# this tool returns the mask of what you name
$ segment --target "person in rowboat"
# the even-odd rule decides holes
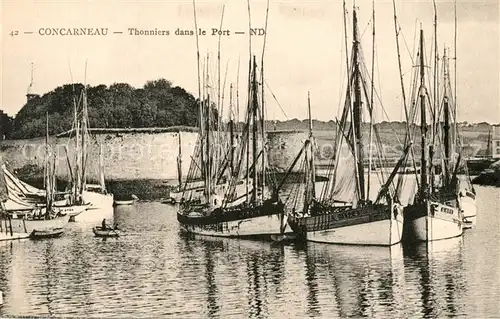
[[[106,224],[106,219],[104,219],[102,220],[102,224],[101,228],[102,230],[106,230],[107,229]]]

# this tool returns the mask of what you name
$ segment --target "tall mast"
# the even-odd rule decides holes
[[[457,115],[458,109],[457,104],[458,106],[457,83],[457,0],[455,0],[454,3],[454,92],[453,96],[454,100],[453,107],[453,127],[454,125],[453,132],[453,141],[452,145],[454,146],[458,143],[457,132]],[[456,150],[453,151],[456,152]]]
[[[251,83],[252,79],[252,37],[250,32],[249,34],[249,58],[248,81],[248,89],[247,117],[248,125],[250,125],[251,121],[251,97],[252,87]],[[250,158],[250,126],[248,126],[247,142],[246,145],[246,203],[249,204],[249,170],[250,162],[249,164]],[[248,25],[250,31],[251,29],[251,11],[250,0],[247,0],[248,20]],[[255,187],[255,180],[254,182],[253,182]],[[255,157],[253,160],[255,161]]]
[[[310,176],[312,188],[311,191],[311,199],[316,197],[315,190],[315,164],[314,147],[314,143],[313,128],[311,110],[310,96],[310,92],[308,90],[308,109],[309,125],[309,129],[310,151],[310,162],[309,164],[311,168],[310,171],[311,176]]]
[[[372,48],[372,54],[371,77],[371,81],[370,104],[370,119],[369,142],[369,165],[367,177],[368,177],[367,184],[367,190],[365,199],[368,200],[370,195],[370,191],[372,164],[373,137],[373,112],[374,90],[374,71],[375,49],[375,1],[373,0],[372,5]]]
[[[75,95],[74,88],[73,84],[73,93],[74,115],[74,119],[75,141],[75,175],[76,181],[72,181],[74,189],[74,200],[78,202],[81,192],[80,188],[81,184],[80,167],[81,169],[80,158],[79,153],[81,149],[80,146],[80,123],[78,117],[78,108]]]
[[[44,177],[45,181],[46,193],[46,206],[47,212],[45,213],[48,213],[50,202],[51,190],[50,192],[51,186],[50,175],[49,170],[50,166],[49,161],[49,127],[48,120],[49,122],[48,112],[46,112],[46,130],[45,145],[46,149],[45,156],[45,172]]]
[[[424,40],[424,33],[422,29],[420,31],[420,47],[419,51],[420,59],[420,89],[421,117],[421,183],[422,191],[426,194],[428,190],[427,163],[427,146],[426,142],[427,136],[426,109],[425,98],[426,98],[425,77],[424,54],[423,42]]]
[[[196,45],[197,55],[197,69],[198,91],[198,101],[199,121],[200,131],[199,129],[200,147],[200,163],[202,177],[205,173],[206,176],[205,170],[206,164],[205,166],[204,145],[203,141],[204,129],[203,106],[203,101],[204,96],[202,97],[201,85],[200,54],[199,45],[197,20],[196,11],[196,5],[195,0],[193,0],[193,12],[195,28]],[[207,203],[208,201],[208,192],[206,195]],[[207,189],[207,185],[205,185],[205,189]]]
[[[182,147],[181,132],[179,129],[178,134],[178,155],[177,159],[178,173],[178,177],[179,189],[181,189],[182,185]]]
[[[257,198],[258,181],[257,166],[257,156],[258,158],[257,149],[257,114],[258,110],[257,89],[257,75],[256,73],[257,69],[257,65],[256,60],[254,55],[253,58],[253,67],[252,90],[252,149],[253,171],[253,178],[252,200],[255,201]]]
[[[210,199],[211,191],[212,191],[211,184],[211,172],[212,174],[211,168],[212,160],[211,162],[210,149],[210,140],[211,118],[211,111],[210,98],[210,94],[207,94],[206,109],[207,116],[206,117],[207,121],[206,138],[206,149],[207,153],[206,164],[206,177],[207,183],[206,181],[207,187],[206,186],[207,192],[207,198]]]
[[[262,135],[262,142],[261,140],[262,146],[262,192],[261,190],[262,197],[262,201],[264,201],[265,197],[266,173],[266,157],[267,159],[266,151],[266,147],[265,118],[265,106],[264,81],[265,83],[264,74],[264,58],[265,50],[267,35],[267,31],[269,8],[269,0],[267,0],[266,13],[265,24],[264,29],[265,31],[264,36],[262,53],[261,62],[261,116],[262,129],[261,127]]]
[[[82,100],[83,104],[81,122],[81,127],[82,133],[81,140],[82,148],[81,161],[82,165],[81,167],[82,171],[81,184],[81,189],[82,193],[85,189],[86,183],[86,162],[87,144],[86,146],[87,128],[88,124],[87,122],[88,118],[87,109],[87,95],[86,80],[87,64],[86,60],[85,67],[85,78],[83,90],[83,98]]]
[[[450,134],[450,120],[449,99],[447,85],[449,82],[449,69],[448,58],[446,49],[444,49],[444,54],[443,58],[444,64],[443,63],[444,69],[444,103],[443,107],[444,119],[444,125],[443,129],[444,139],[445,166],[446,170],[444,176],[445,180],[445,184],[448,185],[449,181],[448,176],[448,172],[450,165],[450,155],[451,151]]]
[[[357,13],[355,7],[353,13],[353,30],[354,44],[353,48],[354,60],[354,93],[353,116],[353,120],[357,157],[357,161],[359,188],[359,196],[362,200],[365,198],[364,177],[364,165],[363,146],[361,126],[362,120],[362,112],[361,89],[360,77],[359,44],[357,24]]]
[[[234,163],[235,151],[234,130],[234,118],[233,97],[233,87],[231,82],[230,87],[230,117],[229,121],[230,141],[230,176],[233,177],[234,175]]]

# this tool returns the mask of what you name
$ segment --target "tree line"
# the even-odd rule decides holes
[[[198,125],[198,101],[193,95],[178,86],[173,86],[171,82],[165,79],[149,81],[141,88],[135,88],[126,83],[116,83],[109,86],[103,85],[87,86],[88,111],[90,127],[97,128],[135,128],[156,127],[189,126],[193,127]],[[62,85],[41,96],[35,96],[29,100],[13,118],[0,110],[0,139],[24,139],[44,136],[46,131],[46,112],[49,116],[49,134],[56,134],[71,130],[73,123],[75,101],[78,105],[84,85],[80,83]],[[267,130],[308,130],[308,120],[291,119],[286,121],[266,121]],[[404,122],[381,122],[376,125],[382,130],[394,130],[404,134],[406,125]],[[467,123],[460,123],[460,129],[487,133],[491,127],[488,123],[471,124]],[[335,130],[337,124],[333,121],[325,121],[313,120],[314,130]],[[212,103],[213,118],[217,118],[216,106]],[[365,130],[369,128],[369,123],[363,123]],[[242,127],[243,123],[239,123],[238,127]]]
[[[128,128],[184,126],[196,126],[198,119],[198,104],[194,96],[178,86],[173,86],[170,81],[162,79],[149,81],[141,88],[135,88],[126,83],[116,83],[109,86],[104,85],[86,86],[87,96],[88,114],[90,127],[99,128]],[[49,134],[57,134],[70,130],[73,124],[75,103],[79,106],[84,85],[80,83],[62,85],[41,96],[30,98],[13,119],[1,117],[2,122],[1,126],[8,138],[20,139],[44,136],[46,131],[46,116],[48,112],[49,122]],[[10,123],[10,125],[4,125],[3,121]]]

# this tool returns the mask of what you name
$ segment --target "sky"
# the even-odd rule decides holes
[[[30,63],[34,63],[34,93],[44,94],[65,83],[85,81],[91,85],[125,82],[140,88],[147,81],[164,77],[198,97],[196,36],[175,36],[175,30],[194,30],[193,5],[192,0],[160,1],[41,1],[3,0],[1,10],[1,109],[14,116],[24,104],[30,79]],[[270,0],[264,60],[267,119],[282,120],[307,117],[307,91],[311,93],[312,118],[328,121],[339,115],[339,105],[343,95],[345,74],[345,56],[342,0],[304,0],[276,1]],[[499,35],[499,0],[457,0],[457,95],[458,121],[500,123]],[[249,51],[249,25],[247,0],[217,1],[196,1],[197,25],[208,33],[198,37],[200,54],[204,58],[208,52],[211,78],[217,77],[217,56],[218,36],[211,36],[211,29],[220,27],[223,8],[224,12],[222,29],[229,30],[230,36],[221,36],[221,82],[238,84],[238,63],[240,98],[245,101]],[[375,1],[375,86],[384,109],[377,107],[376,120],[404,120],[396,48],[392,1]],[[405,84],[408,91],[417,28],[424,29],[427,57],[432,55],[434,25],[433,1],[397,1],[396,7],[400,31],[401,60]],[[438,48],[441,56],[446,45],[453,58],[454,36],[454,0],[436,0],[438,13]],[[356,4],[362,45],[367,65],[371,70],[372,52],[372,1],[357,0]],[[109,28],[106,36],[47,36],[39,33],[51,28]],[[266,1],[251,1],[251,27],[265,28]],[[137,36],[129,34],[129,28],[168,30],[169,36]],[[251,36],[252,52],[261,60],[264,36]],[[349,47],[351,43],[353,1],[347,1]],[[226,104],[230,92],[225,88]]]

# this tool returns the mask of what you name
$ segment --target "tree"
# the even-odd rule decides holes
[[[143,127],[197,126],[198,116],[198,110],[196,98],[179,86],[173,87],[170,81],[162,79],[152,81],[148,81],[143,88],[137,89],[126,83],[114,83],[108,87],[105,85],[87,86],[87,95],[89,122],[91,127],[112,128]],[[63,85],[41,96],[28,101],[18,113],[10,126],[2,122],[2,127],[9,128],[10,135],[15,138],[31,138],[45,135],[45,118],[48,111],[49,117],[49,134],[56,134],[72,129],[75,103],[80,106],[84,87],[81,83]]]
[[[1,110],[0,111],[0,140],[4,139],[5,138],[9,138],[12,132],[13,120],[13,118],[9,116]]]

